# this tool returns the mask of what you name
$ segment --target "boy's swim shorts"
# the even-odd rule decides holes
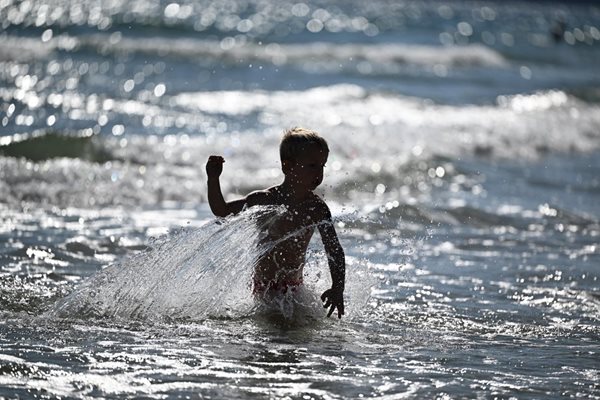
[[[253,291],[253,295],[270,293],[271,294],[279,294],[277,293],[285,294],[289,290],[293,292],[297,291],[299,287],[303,284],[302,280],[294,280],[276,281],[272,280],[266,281],[258,280],[254,280]]]

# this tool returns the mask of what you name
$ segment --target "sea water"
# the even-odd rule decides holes
[[[0,0],[0,398],[386,398],[600,398],[600,73],[600,7],[595,2],[403,1],[138,1]],[[308,247],[303,290],[266,303],[252,295],[251,271],[262,253],[261,228],[281,210],[257,208],[227,219],[214,219],[207,205],[204,165],[209,154],[222,154],[226,160],[221,182],[227,199],[282,182],[277,146],[283,130],[297,125],[317,130],[327,139],[331,150],[323,183],[317,190],[331,208],[347,263],[346,316],[328,319],[318,296],[331,284],[326,256],[317,232]]]

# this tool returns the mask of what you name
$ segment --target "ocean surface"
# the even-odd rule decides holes
[[[173,0],[0,0],[0,399],[20,398],[407,399],[538,399],[577,398],[600,399],[600,2],[556,1],[401,1]],[[215,220],[207,205],[204,165],[210,153],[225,156],[222,186],[228,200],[283,181],[277,148],[283,130],[298,125],[319,131],[331,148],[323,184],[317,190],[331,208],[347,262],[346,316],[328,319],[318,297],[331,284],[325,255],[317,233],[308,248],[303,289],[265,303],[251,294],[252,267],[264,249],[258,243],[265,225],[282,211],[275,208],[254,208],[226,220]]]

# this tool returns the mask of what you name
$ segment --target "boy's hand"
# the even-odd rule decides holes
[[[217,178],[221,175],[223,168],[223,164],[225,161],[222,156],[210,155],[206,165],[206,172],[209,179],[213,178]]]
[[[325,303],[324,308],[330,307],[327,317],[330,317],[337,307],[338,313],[338,318],[340,318],[344,315],[344,311],[343,290],[332,288],[325,291],[321,296],[321,300]]]

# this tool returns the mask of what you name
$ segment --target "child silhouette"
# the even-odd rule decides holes
[[[328,317],[337,309],[338,319],[344,314],[345,256],[336,233],[329,208],[323,200],[313,192],[323,181],[323,172],[329,153],[327,142],[315,132],[304,128],[293,128],[285,132],[280,144],[280,155],[284,180],[281,184],[262,190],[255,191],[240,199],[226,202],[222,194],[219,179],[223,169],[224,157],[211,154],[206,165],[208,180],[208,199],[211,210],[216,216],[223,217],[238,213],[244,208],[259,205],[283,205],[286,210],[284,217],[274,223],[267,232],[269,239],[275,243],[272,249],[264,255],[255,268],[253,280],[253,290],[255,294],[276,293],[295,289],[302,284],[306,251],[314,230],[318,229],[327,255],[332,279],[332,286],[321,295],[325,308],[329,308]]]

